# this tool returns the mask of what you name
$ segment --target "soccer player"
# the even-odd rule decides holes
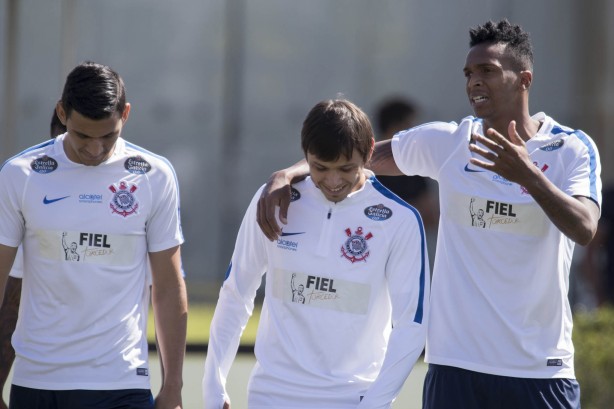
[[[225,387],[226,378],[237,351],[241,334],[253,309],[255,296],[263,275],[267,274],[264,302],[260,319],[255,351],[257,363],[250,380],[248,391],[248,408],[253,409],[320,408],[384,408],[390,406],[423,349],[426,333],[429,293],[429,269],[422,222],[417,211],[387,190],[365,168],[374,147],[373,131],[366,115],[348,100],[326,100],[315,105],[304,120],[301,136],[302,147],[312,176],[292,186],[292,202],[289,209],[290,221],[277,241],[269,242],[256,223],[256,205],[261,191],[256,193],[246,213],[239,231],[234,252],[212,321],[203,382],[204,408],[219,409],[231,407]]]
[[[122,139],[121,133],[130,111],[121,77],[108,66],[87,62],[76,67],[68,76],[56,111],[67,132],[53,140],[35,146],[8,160],[0,170],[0,275],[3,285],[20,243],[24,248],[24,273],[20,314],[13,340],[16,355],[10,400],[10,408],[154,408],[154,401],[150,390],[146,332],[149,295],[147,259],[151,263],[153,306],[165,375],[163,385],[155,401],[156,408],[180,408],[187,311],[187,300],[180,262],[180,245],[183,241],[180,225],[178,188],[173,168],[167,160]],[[64,235],[67,243],[76,242],[79,258],[66,258],[62,244]]]
[[[567,297],[570,266],[574,244],[587,245],[595,235],[601,206],[600,162],[596,145],[585,133],[560,124],[542,112],[533,115],[529,114],[529,92],[533,79],[533,54],[529,35],[521,27],[504,20],[497,22],[489,21],[470,30],[470,47],[463,70],[466,80],[466,93],[475,115],[463,119],[459,124],[438,122],[421,125],[396,135],[393,140],[377,143],[371,166],[375,173],[421,175],[436,179],[439,183],[441,217],[432,285],[432,303],[425,358],[430,365],[425,381],[423,403],[424,409],[537,408],[580,408],[580,390],[574,374],[571,309]],[[264,192],[258,214],[259,223],[271,240],[281,232],[273,213],[276,204],[281,204],[280,219],[285,222],[289,188],[285,180],[307,172],[305,165],[298,164],[293,168],[275,173]]]

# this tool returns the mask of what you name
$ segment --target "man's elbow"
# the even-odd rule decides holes
[[[590,223],[582,228],[577,230],[575,235],[572,238],[576,243],[582,246],[586,246],[592,241],[596,234],[597,230],[597,225]]]

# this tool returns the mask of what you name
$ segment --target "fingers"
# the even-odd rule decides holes
[[[269,194],[267,194],[265,189],[258,201],[257,208],[257,222],[261,230],[270,241],[276,240],[281,232],[279,227],[275,218],[275,204],[271,203]]]
[[[471,144],[469,147],[469,150],[489,160],[494,162],[498,158],[498,154],[494,151],[502,152],[502,148],[500,146],[493,143],[489,140],[490,146],[488,146],[490,150],[485,149],[475,144]],[[481,138],[487,140],[487,139],[477,135]],[[485,142],[484,145],[488,145]],[[480,140],[481,144],[483,142]]]

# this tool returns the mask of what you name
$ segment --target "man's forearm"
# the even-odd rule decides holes
[[[153,307],[155,318],[156,330],[156,334],[160,348],[159,352],[165,373],[165,378],[164,382],[165,386],[182,387],[182,370],[185,351],[187,323],[187,299],[185,287],[182,280],[173,288],[154,288],[153,293]]]
[[[377,175],[399,176],[403,174],[396,164],[392,151],[390,140],[376,142],[371,160],[365,165]]]
[[[598,223],[599,215],[599,210],[598,205],[588,198],[582,197],[573,197],[569,196],[552,184],[545,176],[538,174],[533,181],[524,186],[550,219],[560,231],[575,242],[581,245],[585,245],[589,243],[595,235]]]
[[[5,384],[15,357],[15,352],[11,343],[11,338],[16,326],[21,292],[21,279],[9,277],[6,285],[4,297],[0,311],[0,391]]]

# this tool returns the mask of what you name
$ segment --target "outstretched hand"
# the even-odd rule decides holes
[[[469,159],[471,163],[482,168],[492,171],[510,181],[515,182],[523,186],[531,180],[537,167],[531,162],[525,143],[519,135],[516,129],[516,121],[511,121],[508,127],[509,140],[494,129],[490,128],[485,132],[486,136],[476,134],[472,134],[472,138],[490,150],[485,149],[475,144],[470,144],[469,149],[490,162],[474,158]]]
[[[276,206],[279,206],[279,219],[283,224],[287,224],[287,214],[291,196],[291,185],[282,170],[272,174],[265,186],[258,201],[257,208],[257,220],[258,224],[265,235],[271,242],[275,240],[281,235],[281,229],[277,222],[275,215]]]

